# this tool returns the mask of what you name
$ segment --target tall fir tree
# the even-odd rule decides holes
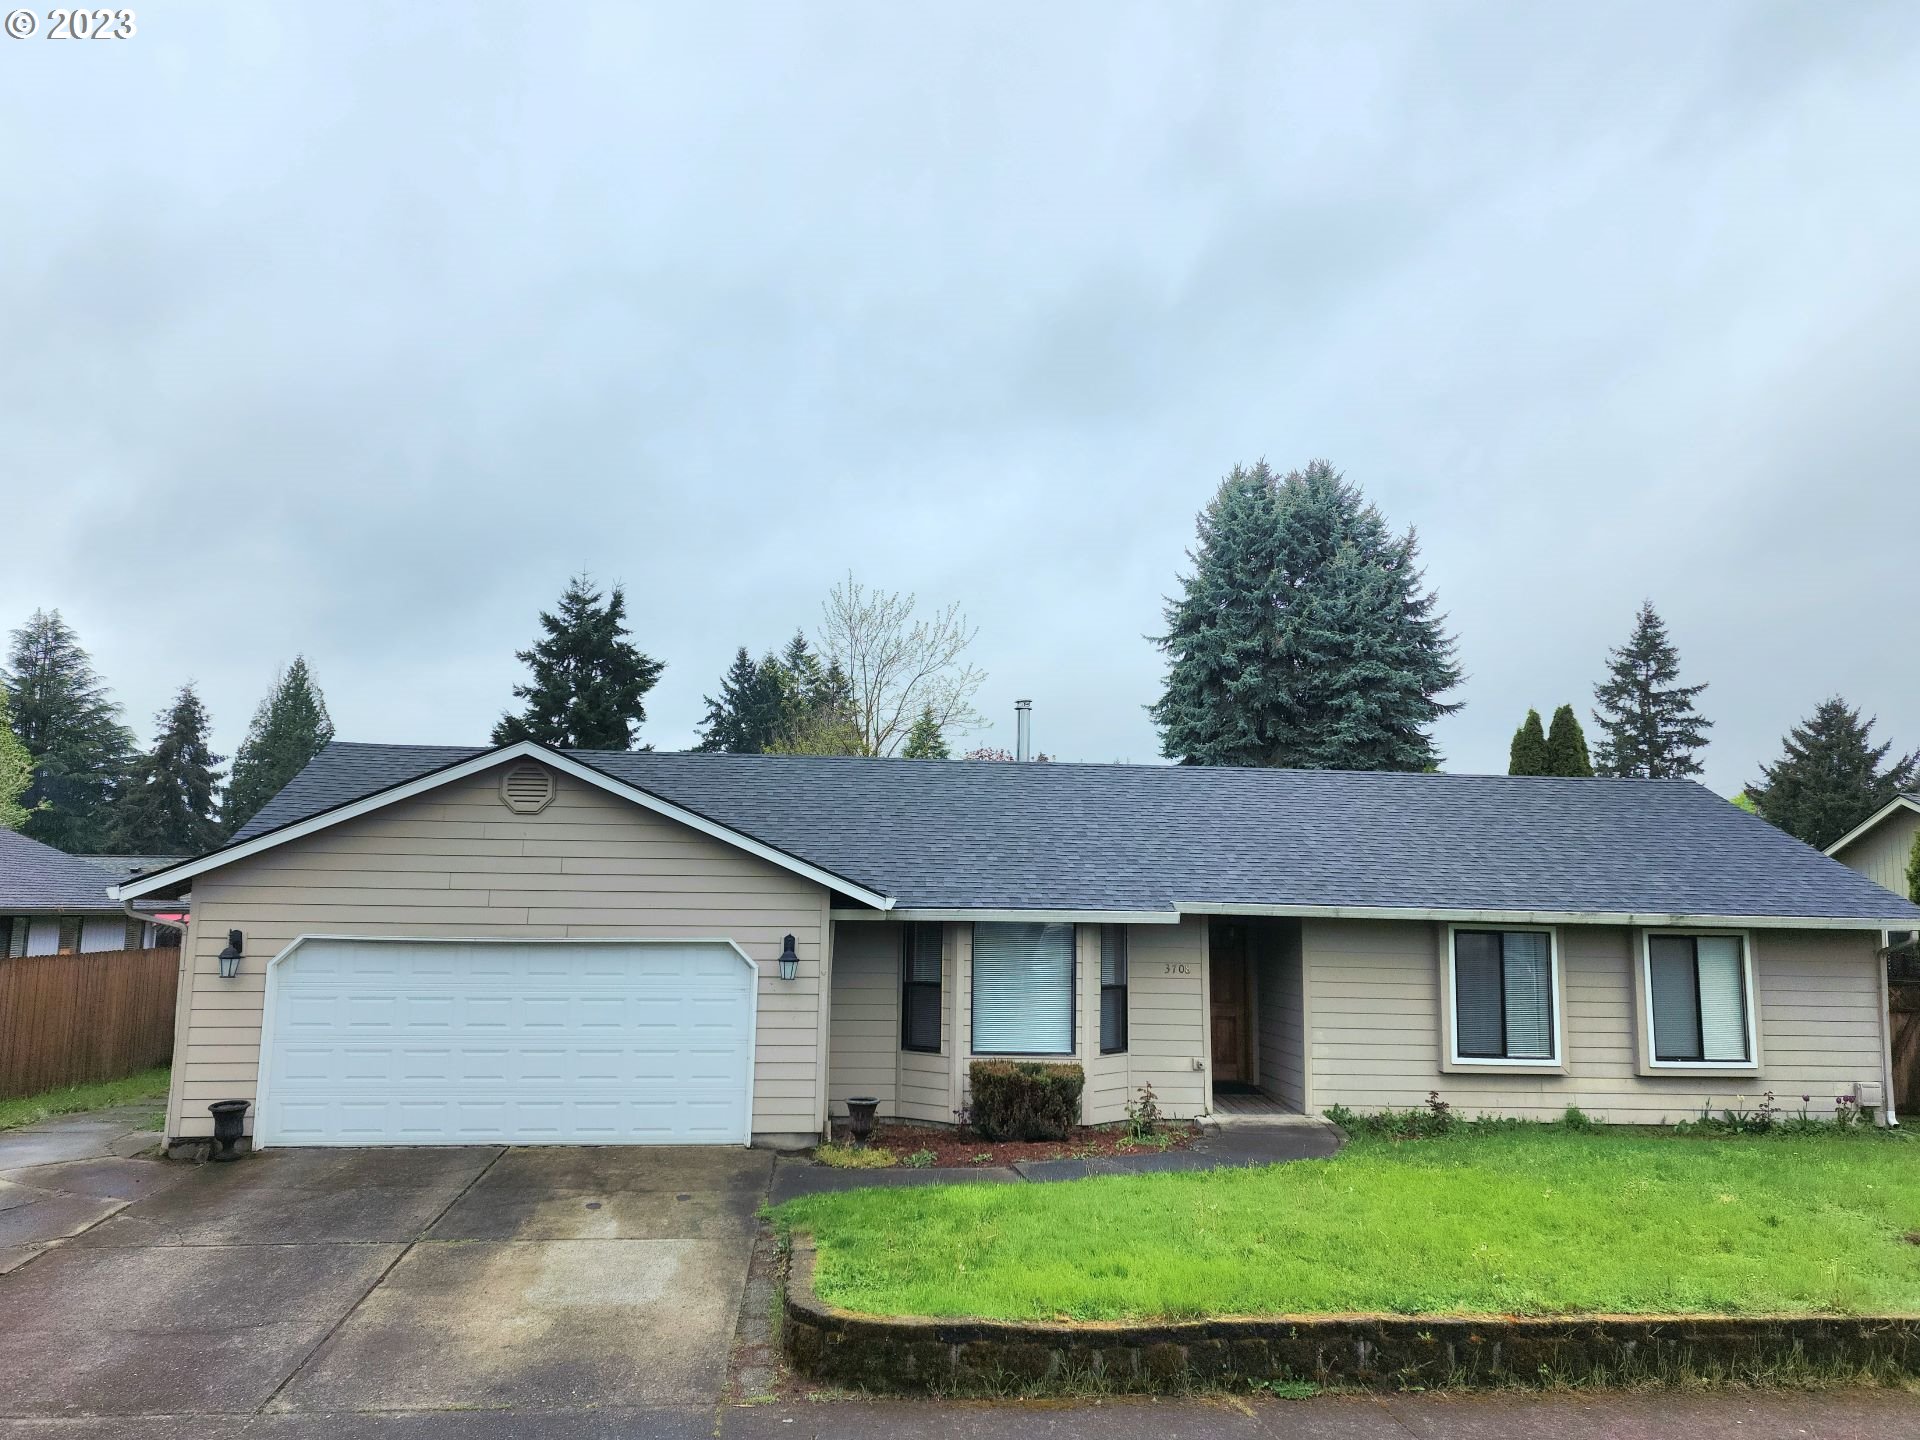
[[[933,710],[929,707],[922,710],[909,731],[901,752],[905,759],[946,760],[951,758],[951,750]]]
[[[1642,604],[1627,644],[1609,651],[1608,679],[1595,688],[1595,718],[1603,732],[1595,759],[1597,773],[1613,777],[1678,778],[1702,773],[1697,754],[1707,743],[1706,732],[1713,725],[1696,710],[1695,701],[1707,685],[1679,686],[1679,655],[1650,600]]]
[[[1747,787],[1761,817],[1818,850],[1828,846],[1910,787],[1920,766],[1920,752],[1887,760],[1892,742],[1872,745],[1871,732],[1875,723],[1837,697],[1831,697],[1784,738],[1782,758],[1762,767],[1763,780]]]
[[[169,707],[155,718],[160,728],[153,749],[137,761],[129,783],[116,802],[109,842],[116,851],[137,854],[200,854],[220,845],[225,833],[216,815],[216,794],[223,757],[211,752],[209,714],[190,681],[182,687]]]
[[[1546,738],[1546,765],[1545,774],[1572,778],[1593,777],[1594,770],[1586,738],[1572,706],[1564,703],[1555,711]]]
[[[1920,831],[1916,831],[1909,857],[1906,872],[1909,898],[1915,905],[1920,905]]]
[[[1185,763],[1417,771],[1434,768],[1438,758],[1429,731],[1435,720],[1460,708],[1440,699],[1463,679],[1435,597],[1424,585],[1414,531],[1395,537],[1377,508],[1324,460],[1280,478],[1263,462],[1231,471],[1198,519],[1196,548],[1187,552],[1194,568],[1166,609],[1167,632],[1156,640],[1171,662],[1162,695],[1150,709],[1167,756]]]
[[[32,812],[22,799],[33,783],[34,771],[31,754],[13,731],[11,720],[11,709],[6,688],[0,685],[0,829],[21,830]]]
[[[33,760],[34,780],[23,798],[30,813],[22,830],[36,840],[73,853],[99,853],[106,843],[114,799],[124,784],[136,752],[135,739],[72,629],[57,611],[37,611],[12,634],[8,663],[0,675],[11,705],[13,731]]]
[[[246,823],[332,740],[335,732],[322,693],[303,657],[297,656],[286,669],[276,675],[269,692],[255,710],[247,732],[235,754],[231,778],[224,795],[222,822],[229,836]]]
[[[521,715],[506,714],[492,731],[493,742],[500,745],[528,739],[559,748],[629,750],[646,718],[644,698],[657,682],[665,664],[646,656],[630,641],[623,588],[615,584],[605,599],[584,575],[572,579],[562,597],[557,614],[542,611],[539,618],[545,637],[515,656],[533,672],[530,683],[513,686],[513,694],[527,703]]]
[[[708,711],[696,749],[705,752],[762,753],[777,735],[784,717],[784,679],[778,658],[771,653],[756,663],[745,646],[741,646],[720,684],[718,696],[705,697]]]
[[[1548,740],[1537,709],[1530,708],[1525,720],[1515,733],[1510,745],[1510,761],[1509,774],[1516,776],[1540,776],[1552,773],[1548,768]]]

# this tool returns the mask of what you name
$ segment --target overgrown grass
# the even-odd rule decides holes
[[[138,1102],[164,1102],[167,1096],[170,1072],[169,1067],[161,1066],[116,1080],[63,1088],[21,1098],[0,1100],[0,1132],[35,1123],[53,1116],[78,1113]]]
[[[1920,1313],[1920,1219],[1920,1143],[1882,1133],[1720,1139],[1526,1126],[1406,1142],[1360,1137],[1336,1158],[1257,1169],[1140,1176],[1054,1184],[868,1190],[798,1199],[775,1211],[776,1222],[815,1236],[821,1298],[858,1312],[1028,1319],[1085,1319],[1361,1312],[1416,1314],[1717,1313]]]

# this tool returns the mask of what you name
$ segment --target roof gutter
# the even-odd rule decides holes
[[[1036,908],[903,906],[884,911],[835,908],[831,913],[834,920],[975,921],[1176,924],[1188,916],[1221,916],[1368,921],[1396,920],[1533,925],[1602,925],[1637,928],[1778,929],[1872,931],[1920,928],[1920,918],[1870,919],[1851,917],[1724,915],[1663,912],[1593,912],[1483,908],[1276,905],[1181,901],[1159,910],[1041,907]]]
[[[156,914],[148,914],[136,911],[130,901],[121,901],[121,909],[127,917],[143,924],[151,924],[159,928],[164,928],[177,931],[184,941],[186,926],[166,919]],[[110,893],[117,895],[117,886]]]

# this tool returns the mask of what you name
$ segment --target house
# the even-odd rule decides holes
[[[525,742],[487,750],[333,743],[222,850],[121,884],[122,898],[192,897],[168,1135],[206,1136],[210,1101],[250,1099],[256,1144],[811,1142],[852,1095],[878,1096],[883,1115],[949,1123],[966,1103],[970,1059],[1011,1054],[1077,1061],[1086,1069],[1085,1120],[1114,1121],[1143,1084],[1174,1117],[1200,1116],[1237,1091],[1289,1110],[1418,1106],[1436,1089],[1461,1111],[1553,1118],[1571,1104],[1609,1122],[1668,1121],[1763,1090],[1829,1112],[1842,1094],[1878,1106],[1889,1074],[1881,931],[1920,923],[1920,910],[1691,782],[560,751]]]
[[[1908,868],[1920,830],[1920,792],[1900,794],[1825,850],[1826,854],[1904,898],[1909,894]]]
[[[163,941],[176,944],[179,930],[157,922],[160,914],[184,911],[184,905],[146,905],[147,918],[135,919],[107,892],[117,882],[131,878],[144,867],[178,864],[176,857],[75,857],[10,830],[0,828],[0,957],[149,948]]]

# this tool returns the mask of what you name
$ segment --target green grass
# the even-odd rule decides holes
[[[1920,1313],[1920,1219],[1920,1144],[1885,1134],[1708,1139],[1636,1132],[1580,1134],[1542,1127],[1411,1142],[1358,1139],[1336,1158],[1259,1169],[1101,1179],[1067,1183],[866,1190],[794,1200],[773,1213],[779,1225],[813,1233],[819,1256],[815,1285],[823,1299],[856,1312],[1029,1319],[1099,1319],[1356,1312],[1415,1314],[1720,1313]]]
[[[0,1100],[0,1131],[21,1127],[55,1116],[85,1112],[136,1102],[164,1102],[167,1096],[170,1072],[168,1067],[161,1066],[116,1080],[63,1088],[25,1097]]]

